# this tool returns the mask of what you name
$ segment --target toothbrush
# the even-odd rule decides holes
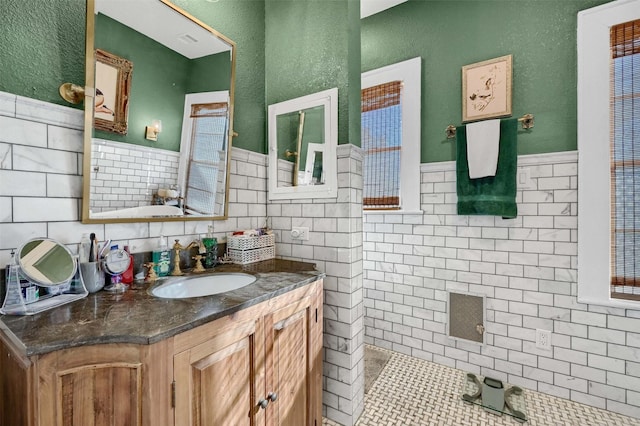
[[[91,233],[90,236],[90,244],[89,259],[88,257],[89,262],[93,262],[95,261],[94,256],[94,245],[96,240],[96,236],[95,233]]]
[[[109,239],[105,241],[102,248],[99,253],[99,258],[102,259],[105,255],[106,253],[109,249],[111,244],[111,240]]]

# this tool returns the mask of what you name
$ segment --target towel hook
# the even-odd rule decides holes
[[[534,118],[533,114],[528,113],[517,120],[522,123],[522,128],[525,129],[530,129],[534,127]]]
[[[455,137],[456,135],[456,127],[452,125],[448,125],[445,130],[446,135],[447,139],[450,139]]]

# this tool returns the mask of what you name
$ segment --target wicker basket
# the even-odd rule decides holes
[[[227,248],[235,250],[249,250],[272,246],[276,245],[275,244],[275,237],[272,233],[271,235],[255,236],[231,236],[227,237]]]
[[[243,264],[247,264],[269,259],[275,258],[275,246],[268,247],[250,250],[240,250],[228,249],[228,253],[230,258],[234,263]]]
[[[229,236],[227,239],[227,249],[229,257],[234,263],[241,264],[247,264],[275,258],[275,237],[272,233],[271,235],[255,236]]]

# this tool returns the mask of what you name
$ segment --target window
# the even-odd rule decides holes
[[[185,191],[185,209],[202,215],[213,215],[216,211],[215,203],[218,184],[224,184],[225,141],[228,130],[227,125],[228,103],[206,103],[204,104],[191,104],[191,111],[192,128],[189,161]]]
[[[414,58],[406,61],[363,73],[362,77],[361,110],[363,162],[363,207],[367,212],[383,211],[419,212],[420,206],[420,135],[421,58]]]
[[[218,194],[225,189],[227,173],[228,105],[228,92],[208,92],[186,95],[185,110],[181,148],[181,163],[179,169],[179,181],[184,189],[184,210],[190,214],[211,216],[224,215],[224,198]]]
[[[578,232],[578,301],[588,303],[638,307],[637,303],[626,299],[640,300],[640,123],[640,0],[622,0],[580,12],[578,16],[578,153],[579,157]]]
[[[611,192],[612,196],[611,229],[612,250],[611,255],[612,270],[611,275],[611,287],[612,297],[626,298],[629,294],[640,295],[640,234],[640,19],[612,26],[610,35],[612,58],[611,81],[612,90],[611,99],[611,126],[612,130],[611,157]]]

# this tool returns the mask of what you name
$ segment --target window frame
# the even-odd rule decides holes
[[[403,82],[403,90],[401,100],[402,122],[402,138],[400,168],[400,210],[363,210],[363,214],[421,214],[420,179],[421,139],[421,57],[416,57],[411,59],[368,71],[361,74],[361,89],[399,80]]]
[[[638,309],[640,305],[637,301],[614,298],[610,295],[611,272],[611,229],[610,122],[610,28],[615,25],[640,18],[639,0],[619,0],[579,12],[577,26],[577,47],[578,83],[577,87],[578,123],[578,259],[577,297],[579,302],[600,305]],[[607,143],[593,143],[593,141],[604,141]]]

